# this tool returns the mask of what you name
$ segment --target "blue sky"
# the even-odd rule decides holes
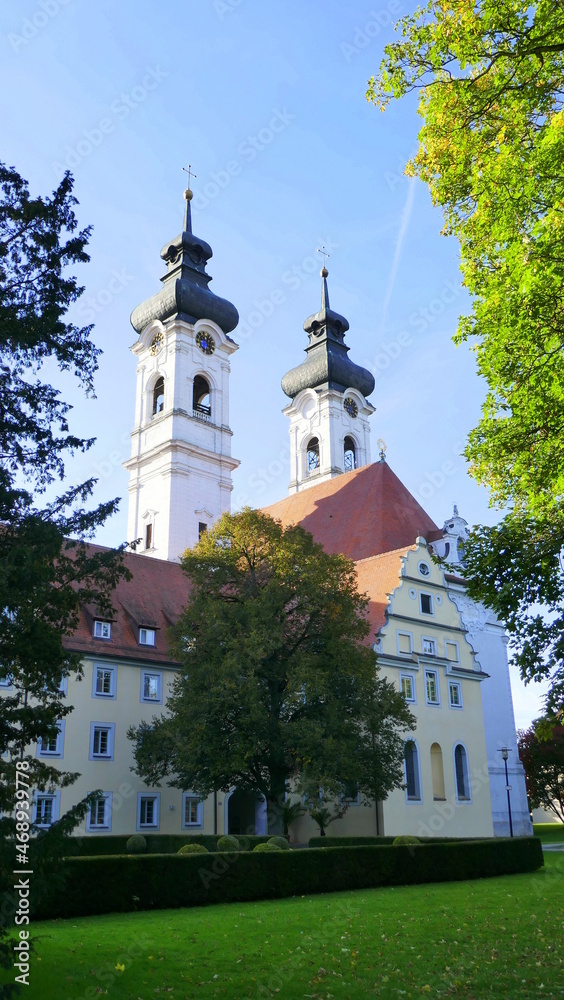
[[[459,314],[469,307],[460,283],[457,244],[440,236],[442,219],[423,185],[402,175],[405,162],[415,149],[420,122],[411,97],[381,113],[364,99],[367,79],[376,72],[394,20],[416,6],[409,0],[289,3],[284,5],[255,0],[171,0],[165,5],[145,1],[9,0],[4,3],[1,57],[2,159],[18,168],[35,194],[52,191],[67,166],[74,172],[80,225],[92,224],[91,261],[79,274],[87,289],[75,313],[78,322],[95,322],[94,339],[103,351],[94,400],[85,400],[70,382],[61,382],[65,396],[74,402],[73,431],[98,437],[93,450],[68,465],[69,481],[98,475],[97,499],[123,496],[120,512],[99,533],[98,541],[114,545],[126,539],[127,476],[120,465],[128,456],[134,409],[135,360],[129,349],[135,338],[128,318],[134,306],[160,288],[162,245],[179,231],[183,212],[184,164],[194,166],[193,228],[215,251],[208,267],[216,293],[233,301],[240,313],[240,350],[232,359],[231,410],[234,455],[242,461],[235,475],[234,506],[268,504],[286,494],[288,479],[288,429],[280,378],[303,359],[305,318],[319,307],[320,289],[318,246],[330,246],[329,287],[332,307],[349,318],[351,359],[375,371],[372,458],[377,458],[379,438],[385,443],[390,466],[440,525],[456,504],[470,523],[495,521],[500,513],[489,509],[487,494],[468,477],[461,453],[468,431],[477,421],[484,392],[470,348],[451,343]],[[538,689],[514,685],[518,725],[538,714]]]

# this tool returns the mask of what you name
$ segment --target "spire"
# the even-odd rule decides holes
[[[207,286],[212,279],[206,272],[207,261],[214,255],[211,246],[205,241],[195,236],[192,231],[191,204],[193,193],[189,185],[184,192],[185,207],[184,212],[183,231],[163,247],[160,255],[167,265],[167,271],[161,279],[163,287],[159,292],[136,307],[131,316],[131,323],[139,335],[155,318],[161,321],[176,317],[193,323],[200,319],[208,319],[218,324],[226,335],[235,328],[239,319],[237,310],[230,302],[214,294]],[[194,175],[189,166],[187,170],[189,182]]]
[[[349,388],[355,388],[366,397],[373,391],[375,384],[374,378],[370,372],[353,363],[347,356],[349,349],[344,340],[344,335],[349,328],[347,319],[330,308],[327,278],[329,273],[324,263],[320,273],[322,279],[321,306],[320,310],[305,321],[304,329],[308,334],[309,344],[305,349],[308,357],[302,364],[288,372],[281,381],[284,393],[293,399],[304,388],[328,388],[344,391]],[[327,256],[324,247],[320,252]]]

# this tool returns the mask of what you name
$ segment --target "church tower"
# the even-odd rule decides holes
[[[348,321],[330,308],[327,284],[328,272],[325,265],[321,271],[322,283],[321,309],[305,321],[304,328],[308,335],[307,358],[302,364],[288,372],[282,380],[282,389],[292,401],[283,411],[290,419],[291,480],[288,492],[293,493],[370,463],[369,417],[376,409],[365,399],[374,390],[375,380],[371,373],[350,361],[343,336],[349,328]]]
[[[210,276],[206,272],[206,263],[212,256],[212,247],[192,233],[191,208],[192,191],[186,189],[183,232],[165,245],[160,254],[167,266],[161,290],[132,311],[131,323],[139,337],[131,348],[137,359],[137,388],[131,459],[123,464],[129,473],[128,539],[138,539],[138,548],[144,555],[177,561],[185,549],[196,544],[200,534],[231,506],[232,472],[240,463],[230,455],[232,431],[229,426],[229,387],[230,357],[239,347],[229,335],[240,318],[233,304],[209,291]]]

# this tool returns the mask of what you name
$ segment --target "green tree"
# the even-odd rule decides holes
[[[131,730],[137,773],[152,786],[167,777],[169,784],[205,795],[235,786],[256,792],[266,798],[271,832],[280,830],[284,796],[289,782],[304,790],[323,787],[325,797],[335,799],[354,784],[367,796],[380,800],[402,783],[403,731],[415,726],[402,695],[378,675],[375,653],[363,641],[367,637],[366,598],[358,594],[353,564],[342,556],[328,555],[301,526],[284,528],[265,514],[247,509],[236,515],[226,515],[182,558],[191,586],[188,604],[174,630],[176,655],[182,663],[164,716]]]
[[[0,964],[11,968],[13,957],[5,936],[13,917],[13,900],[8,887],[13,883],[16,786],[16,765],[22,766],[31,789],[51,792],[72,783],[76,774],[59,770],[35,755],[35,744],[57,736],[59,723],[71,710],[61,690],[65,677],[80,673],[80,657],[67,651],[64,640],[77,626],[81,603],[88,600],[107,608],[110,593],[122,571],[120,553],[91,550],[85,541],[118,505],[114,500],[90,510],[86,508],[95,480],[65,489],[59,497],[45,503],[45,490],[65,475],[65,456],[88,449],[93,441],[70,434],[67,419],[71,407],[43,376],[45,362],[74,373],[87,393],[92,392],[98,353],[90,338],[90,327],[79,328],[66,320],[66,312],[83,291],[67,268],[89,260],[85,250],[90,230],[77,231],[71,178],[68,173],[50,198],[31,198],[26,181],[15,170],[0,163],[0,680],[3,686],[0,725],[0,750],[3,760],[0,782],[0,873],[2,893],[0,911]],[[39,888],[46,861],[56,854],[61,835],[71,831],[89,806],[86,799],[35,842],[34,885]],[[19,863],[23,868],[27,851],[24,844]]]
[[[508,624],[526,619],[525,606],[531,592],[551,590],[558,555],[564,543],[564,520],[560,500],[564,490],[564,292],[564,111],[564,6],[549,0],[496,0],[431,2],[399,21],[397,40],[387,46],[378,77],[370,80],[367,97],[384,110],[390,99],[419,91],[419,112],[423,119],[418,151],[406,170],[427,183],[434,203],[443,209],[445,235],[457,237],[464,285],[472,297],[472,313],[460,319],[456,341],[471,341],[487,392],[479,424],[470,433],[466,453],[472,475],[491,491],[492,504],[512,508],[500,530],[478,532],[467,569],[474,578],[474,597],[490,596],[494,577],[502,589],[506,563],[528,549],[528,570],[522,581],[513,573],[514,601]],[[528,619],[541,675],[553,658],[552,636],[547,632],[544,646],[537,616]],[[542,556],[531,553],[532,539],[541,537]],[[526,650],[524,677],[535,673]],[[561,678],[562,661],[558,652],[556,670]],[[552,689],[551,704],[561,696]],[[498,541],[504,548],[486,549]],[[505,592],[497,606],[508,601]],[[519,627],[514,640],[523,639]]]
[[[518,735],[518,751],[525,770],[526,783],[530,809],[542,808],[555,814],[560,822],[564,823],[564,727],[559,721],[544,719],[536,722],[526,731],[520,731]]]

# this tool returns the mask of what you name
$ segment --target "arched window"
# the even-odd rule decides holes
[[[418,751],[416,743],[412,740],[408,740],[405,745],[404,752],[405,778],[407,799],[413,801],[421,801],[421,795],[419,768]]]
[[[319,469],[320,461],[319,441],[317,437],[312,437],[307,445],[306,458],[307,474],[309,475],[315,472]]]
[[[200,375],[196,375],[194,379],[193,388],[193,409],[196,414],[201,414],[205,416],[211,416],[210,388],[206,379]]]
[[[434,800],[445,800],[445,789],[442,750],[439,744],[435,742],[431,746],[430,751],[433,794]]]
[[[347,472],[356,468],[356,457],[355,444],[353,440],[350,436],[346,436],[344,442],[344,471]]]
[[[470,797],[468,762],[467,752],[464,746],[460,743],[455,746],[454,758],[456,787],[457,799],[460,801],[469,801]]]
[[[160,413],[164,408],[164,377],[159,377],[156,382],[153,391],[153,402],[152,411],[153,415]]]

